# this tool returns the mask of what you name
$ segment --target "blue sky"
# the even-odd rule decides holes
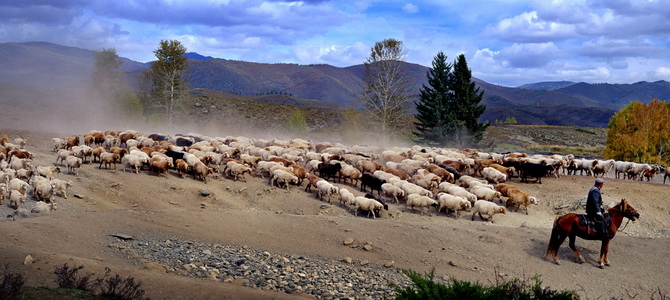
[[[459,54],[464,53],[474,76],[491,83],[507,86],[517,86],[525,83],[562,80],[595,83],[631,83],[639,81],[670,80],[670,0],[607,0],[599,1],[543,0],[539,1],[503,0],[447,1],[443,0],[421,1],[367,0],[347,1],[309,0],[302,1],[260,0],[131,0],[0,0],[0,42],[44,41],[94,50],[115,48],[120,56],[143,62],[151,61],[160,40],[175,39],[181,41],[189,51],[220,58],[268,63],[326,64],[342,67],[363,63],[373,44],[386,38],[402,40],[407,50],[407,62],[430,66],[434,56],[441,50],[452,60]]]

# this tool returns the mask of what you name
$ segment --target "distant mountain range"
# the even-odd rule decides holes
[[[282,103],[291,105],[325,107],[335,109],[355,105],[355,94],[361,90],[363,65],[358,65],[342,68],[327,65],[267,64],[221,59],[188,52],[189,64],[188,78],[191,88],[209,89],[246,97],[252,101]],[[610,116],[631,101],[649,102],[652,98],[670,99],[670,83],[665,81],[624,84],[599,84],[577,83],[566,81],[532,83],[516,87],[499,86],[474,78],[475,83],[484,91],[484,103],[488,107],[481,120],[494,121],[514,117],[519,124],[540,124],[574,126],[607,126]],[[89,86],[95,63],[94,51],[43,42],[0,43],[0,85],[18,83],[43,89],[69,89]],[[406,63],[405,67],[414,88],[411,92],[416,99],[421,85],[427,85],[426,75],[429,68],[421,65]],[[150,65],[122,58],[123,70],[128,71],[131,81],[136,73]]]

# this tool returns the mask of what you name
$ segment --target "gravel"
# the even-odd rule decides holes
[[[191,241],[138,239],[130,241],[117,240],[113,245],[120,251],[132,253],[131,257],[145,263],[149,261],[164,265],[170,273],[242,285],[267,291],[273,291],[291,294],[308,294],[320,299],[373,299],[394,298],[396,293],[390,282],[403,288],[412,284],[409,278],[396,268],[374,264],[367,261],[362,262],[329,260],[292,255],[285,255],[249,248],[251,247],[200,243]]]

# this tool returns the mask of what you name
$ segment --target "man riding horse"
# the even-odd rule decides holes
[[[605,219],[603,215],[604,210],[602,207],[602,196],[600,191],[604,184],[604,179],[600,178],[597,178],[593,187],[589,191],[586,206],[586,210],[587,216],[591,219],[595,221],[594,229],[597,235],[602,239],[611,239],[612,237],[607,234],[606,225]]]

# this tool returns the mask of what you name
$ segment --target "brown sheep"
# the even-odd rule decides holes
[[[507,190],[508,195],[508,199],[506,204],[506,208],[512,205],[517,205],[516,212],[518,211],[519,207],[524,206],[526,215],[528,215],[528,204],[539,204],[536,198],[532,196],[528,193],[522,191],[516,188],[511,188]]]
[[[409,181],[411,178],[409,174],[408,174],[404,171],[398,169],[388,168],[385,170],[384,171],[390,174],[392,174],[400,178],[400,179]]]
[[[196,162],[193,166],[193,173],[194,179],[198,178],[202,180],[206,185],[207,183],[207,176],[213,173],[213,172],[212,168],[206,167],[208,166],[201,162]]]
[[[67,137],[66,140],[66,149],[70,149],[75,146],[79,146],[80,141],[79,136],[75,136],[73,137]]]
[[[307,175],[308,183],[305,189],[306,192],[311,192],[311,187],[315,187],[316,189],[316,183],[324,179],[320,177],[313,174],[309,174]]]
[[[365,173],[366,172],[371,174],[378,170],[382,170],[382,172],[385,168],[384,166],[376,162],[371,161],[367,160],[362,160],[358,162],[358,168],[361,172]]]
[[[482,171],[485,167],[489,167],[492,164],[496,163],[496,161],[491,159],[475,159],[474,171],[474,175],[478,173],[483,176]]]
[[[495,186],[495,189],[499,192],[500,192],[502,196],[508,197],[508,190],[512,188],[517,188],[509,184],[501,183]]]
[[[292,173],[296,176],[298,177],[298,181],[297,185],[301,185],[303,181],[309,174],[305,168],[295,165],[294,164]]]
[[[455,179],[452,173],[449,172],[443,168],[438,166],[439,165],[432,164],[428,164],[426,167],[427,170],[441,178],[441,182],[446,182],[444,181],[450,182],[454,182],[455,184]]]
[[[446,160],[441,163],[448,166],[449,166],[455,169],[460,173],[464,173],[466,169],[468,169],[469,166],[465,162],[453,160]]]
[[[514,167],[505,167],[499,164],[495,163],[489,166],[507,175],[508,179],[511,178],[515,171],[516,171]]]
[[[34,158],[33,154],[26,150],[13,150],[8,153],[8,157],[10,158],[14,156],[15,156],[22,159],[32,159]]]
[[[109,168],[111,164],[115,170],[116,168],[116,163],[120,161],[120,154],[105,152],[100,154],[100,163],[99,168],[101,169],[104,162],[104,164],[106,169],[110,169]]]
[[[268,160],[270,161],[279,162],[283,164],[284,166],[289,167],[295,165],[295,163],[286,159],[279,157],[273,156],[275,157],[270,157]]]
[[[128,149],[117,147],[111,147],[110,150],[111,154],[112,153],[118,154],[121,158],[125,155],[128,154]]]
[[[186,174],[189,173],[189,168],[190,168],[186,162],[182,159],[177,159],[175,162],[176,168],[181,177],[183,178],[185,173]]]
[[[166,175],[167,178],[168,169],[173,166],[172,165],[169,160],[163,157],[159,156],[155,156],[150,158],[149,165],[150,172],[152,172],[158,176],[162,173]]]
[[[92,155],[92,158],[93,162],[96,162],[96,158],[99,160],[101,154],[105,152],[106,152],[104,148],[99,146],[94,146],[91,151]]]

